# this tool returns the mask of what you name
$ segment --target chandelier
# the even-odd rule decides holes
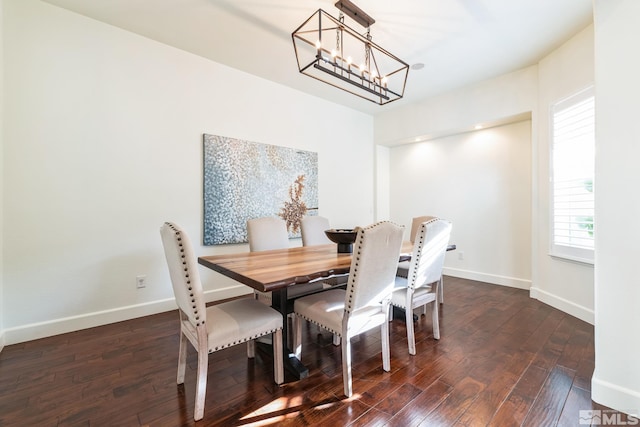
[[[334,4],[340,11],[338,20],[320,8],[292,33],[292,38],[299,70],[304,74],[368,100],[381,105],[403,98],[407,78],[409,65],[373,42],[369,27],[376,21],[348,0],[341,0]],[[344,19],[345,14],[367,30],[362,35],[344,23]]]

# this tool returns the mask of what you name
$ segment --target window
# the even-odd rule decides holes
[[[591,87],[553,105],[551,113],[552,149],[552,232],[551,255],[589,263],[593,263],[594,243],[594,170],[595,146],[595,105],[593,88]]]

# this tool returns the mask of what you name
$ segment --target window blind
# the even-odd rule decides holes
[[[594,170],[595,148],[595,101],[592,87],[556,104],[552,109],[552,217],[552,254],[589,261],[593,261],[594,237]]]

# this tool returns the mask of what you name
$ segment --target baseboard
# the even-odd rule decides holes
[[[478,281],[482,282],[528,290],[531,286],[531,280],[510,277],[465,270],[446,267],[442,270],[444,275]]]
[[[591,394],[592,400],[600,404],[621,412],[631,415],[637,418],[640,414],[640,392],[632,390],[598,379],[595,372],[591,382]]]
[[[5,345],[5,332],[4,330],[0,330],[0,351],[1,353]]]
[[[555,308],[593,325],[594,323],[594,310],[585,307],[563,298],[540,289],[536,287],[531,287],[530,292],[530,297],[538,300]]]
[[[80,330],[155,314],[173,310],[177,308],[174,298],[161,300],[79,315],[5,329],[0,336],[0,352],[4,344],[9,345]],[[250,293],[250,288],[243,285],[237,285],[205,292],[205,298],[207,302],[236,297]]]

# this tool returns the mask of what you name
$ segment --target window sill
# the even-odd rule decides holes
[[[550,252],[549,256],[560,261],[565,261],[587,266],[594,267],[594,260],[580,257],[563,254],[554,253]]]

